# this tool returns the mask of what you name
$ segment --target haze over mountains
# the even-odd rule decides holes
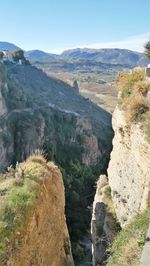
[[[148,61],[143,53],[132,51],[125,49],[117,49],[119,48],[111,49],[90,49],[86,48],[82,49],[78,48],[76,49],[71,49],[65,51],[59,55],[45,52],[37,49],[29,51],[24,51],[25,56],[31,63],[33,65],[40,69],[41,69],[51,77],[53,77],[62,80],[72,86],[75,79],[78,82],[80,93],[86,98],[90,99],[99,106],[112,113],[116,104],[117,97],[116,96],[116,92],[114,88],[114,82],[117,75],[120,71],[133,69],[133,67],[147,65]],[[22,49],[22,47],[20,48],[14,44],[6,42],[0,42],[0,50],[6,49],[12,52],[13,51],[18,49]]]
[[[146,65],[148,62],[143,53],[141,53],[124,49],[113,48],[113,49],[109,48],[101,49],[90,49],[86,48],[82,49],[78,48],[77,49],[73,49],[67,50],[62,53],[59,55],[48,53],[37,49],[29,51],[25,51],[25,55],[31,60],[53,60],[57,59],[64,60],[86,60],[104,63],[109,64],[118,64],[131,66],[142,65]],[[0,50],[7,49],[10,51],[13,51],[17,49],[23,49],[11,43],[5,42],[0,42]]]

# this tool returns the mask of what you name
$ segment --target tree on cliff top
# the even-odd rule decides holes
[[[25,65],[29,65],[31,63],[25,58],[24,53],[24,51],[22,50],[16,50],[12,53],[12,57],[15,62],[19,62],[21,59],[21,63]]]
[[[146,51],[144,51],[146,56],[147,56],[148,59],[150,59],[150,38],[145,44],[144,46],[145,50]]]
[[[22,59],[24,59],[24,51],[22,50],[17,50],[12,53],[12,58],[13,56],[14,61],[18,61]]]

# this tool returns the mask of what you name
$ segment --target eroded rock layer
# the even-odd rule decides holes
[[[2,176],[0,182],[1,200],[2,204],[0,212],[1,231],[0,232],[0,251],[1,265],[18,266],[27,266],[31,265],[42,266],[70,266],[74,265],[72,257],[69,237],[64,212],[65,203],[64,194],[64,188],[61,174],[58,168],[52,163],[47,163],[40,155],[31,157],[24,163],[17,165],[17,170],[9,169],[8,173]]]

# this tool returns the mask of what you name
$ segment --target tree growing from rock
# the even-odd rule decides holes
[[[13,52],[12,55],[13,60],[17,62],[20,60],[24,60],[25,59],[24,55],[24,51],[22,50],[17,50]]]

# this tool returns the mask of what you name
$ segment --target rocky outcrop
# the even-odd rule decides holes
[[[7,166],[13,162],[22,161],[25,159],[37,149],[43,149],[43,147],[53,147],[56,153],[66,145],[72,149],[72,146],[76,145],[80,151],[82,163],[88,166],[96,164],[101,157],[101,152],[99,146],[98,139],[93,130],[92,125],[88,119],[80,117],[77,117],[73,114],[67,114],[52,107],[49,111],[49,115],[51,116],[51,120],[48,123],[45,116],[48,114],[43,114],[30,109],[18,110],[11,111],[4,119],[1,115],[0,120],[0,169],[1,171],[5,170]],[[63,120],[60,122],[55,120],[56,115]],[[62,127],[62,132],[57,131],[57,127]],[[58,145],[58,138],[61,143],[61,148],[59,143]],[[69,129],[71,131],[69,135],[68,133]],[[64,130],[68,127],[68,131]]]
[[[0,195],[2,204],[0,212],[1,229],[0,234],[0,240],[1,246],[0,248],[1,254],[0,258],[1,266],[5,265],[14,266],[26,266],[30,265],[43,266],[72,266],[74,265],[72,257],[70,243],[64,212],[65,203],[64,194],[64,188],[61,174],[58,168],[52,163],[47,163],[41,155],[34,155],[28,159],[25,163],[18,165],[16,170],[11,170],[1,178],[0,187]],[[9,213],[12,212],[12,218],[10,219],[7,214],[9,208]],[[4,234],[7,234],[7,239],[3,238]],[[24,203],[23,199],[26,199]]]
[[[82,158],[82,162],[86,165],[93,165],[97,163],[100,158],[102,154],[102,152],[101,152],[98,144],[98,140],[96,136],[93,132],[93,130],[92,125],[88,119],[79,117],[77,120],[76,137],[77,140],[78,136],[81,136],[83,142],[82,144],[84,149],[83,151]]]
[[[108,246],[110,246],[117,233],[119,228],[118,226],[117,219],[122,228],[127,226],[125,225],[130,225],[137,213],[141,213],[149,207],[150,207],[150,144],[147,139],[145,133],[144,128],[142,123],[137,123],[127,124],[125,117],[125,111],[122,110],[117,106],[113,115],[112,123],[115,135],[113,141],[113,149],[112,151],[108,169],[108,182],[106,177],[101,176],[97,184],[97,188],[93,206],[93,212],[91,228],[92,228],[93,256],[93,265],[107,265],[106,259],[108,254],[106,252]],[[141,262],[146,266],[149,258],[148,254],[149,246],[149,239],[147,239],[144,247]],[[117,230],[113,231],[113,224],[115,224]],[[134,265],[134,258],[132,258],[132,265]],[[116,217],[118,218],[112,221],[112,218]],[[110,193],[108,195],[108,187]],[[109,264],[113,266],[117,264]],[[121,263],[116,265],[122,265]],[[141,257],[138,253],[139,258]]]
[[[77,81],[75,79],[72,86],[77,93],[79,93],[79,86]]]
[[[114,239],[118,231],[119,227],[116,217],[111,197],[111,191],[108,183],[108,179],[105,175],[101,175],[97,183],[97,188],[94,200],[93,207],[92,219],[91,224],[92,246],[92,248],[93,266],[106,265],[106,261],[108,256],[108,252],[107,249],[110,245]]]
[[[111,158],[108,170],[109,184],[111,188],[112,194],[112,198],[118,219],[122,227],[123,226],[130,222],[130,221],[136,213],[143,211],[146,207],[150,205],[150,145],[146,139],[144,132],[140,123],[136,124],[132,124],[130,128],[126,123],[124,112],[117,107],[114,113],[113,118],[113,128],[115,132],[115,136],[113,142],[113,150],[111,154]]]

